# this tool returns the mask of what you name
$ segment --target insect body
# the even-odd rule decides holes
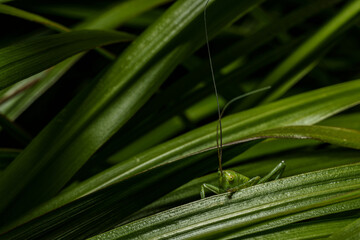
[[[231,170],[218,171],[219,179],[219,187],[206,183],[202,184],[200,194],[201,198],[205,198],[205,188],[216,194],[219,194],[229,192],[230,196],[235,192],[242,189],[262,183],[266,182],[270,180],[280,178],[286,166],[284,161],[282,161],[268,174],[262,178],[257,176],[251,179],[235,171]]]

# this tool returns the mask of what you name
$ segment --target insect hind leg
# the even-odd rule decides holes
[[[283,173],[285,169],[286,165],[284,161],[281,161],[273,170],[264,177],[258,182],[259,184],[262,183],[266,182],[272,179],[276,180],[280,178]]]

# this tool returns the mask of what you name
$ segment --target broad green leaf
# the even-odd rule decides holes
[[[0,182],[0,194],[6,193],[6,197],[0,199],[0,210],[9,212],[4,215],[11,216],[18,215],[55,195],[101,145],[109,139],[119,128],[125,124],[156,90],[177,65],[200,46],[204,41],[203,33],[197,30],[202,28],[202,16],[204,4],[203,0],[181,0],[172,5],[162,17],[142,34],[121,56],[112,67],[99,81],[89,93],[84,91],[75,99],[43,130],[5,171]],[[210,36],[213,36],[223,28],[242,16],[263,0],[235,2],[229,0],[212,2],[208,10],[208,15],[213,21],[208,25]],[[175,45],[180,42],[182,43],[187,38],[186,44]],[[9,203],[17,207],[9,207]],[[226,14],[218,15],[219,11]],[[44,155],[43,149],[48,149]],[[18,181],[20,175],[22,180]]]
[[[60,62],[65,59],[83,51],[103,45],[124,41],[128,41],[134,38],[132,35],[112,31],[87,30],[58,34],[41,37],[33,40],[29,40],[14,44],[8,47],[0,49],[0,90],[30,76],[42,71]]]
[[[94,239],[120,239],[181,238],[227,239],[237,237],[242,237],[262,231],[321,216],[360,208],[360,191],[354,192],[359,189],[360,184],[359,171],[359,163],[295,176],[257,185],[237,192],[230,198],[225,194],[218,195],[190,203],[125,225],[93,238]]]
[[[345,30],[355,22],[354,20],[359,16],[360,8],[360,2],[357,0],[352,0],[335,16],[297,49],[291,53],[289,57],[287,58],[265,78],[259,86],[276,86],[280,82],[290,77],[293,73],[292,71],[298,72],[304,71],[307,67],[312,65],[310,63],[306,63],[312,57],[322,49],[323,49],[330,45],[335,38],[337,36]],[[284,87],[285,87],[285,90],[295,84],[292,83],[285,86],[283,86],[278,90],[274,91],[273,95],[271,94],[264,98],[264,94],[253,96],[244,101],[243,106],[248,106],[260,100],[263,104],[274,100],[284,92]]]
[[[224,142],[228,143],[261,131],[278,127],[303,124],[313,124],[342,110],[360,103],[360,97],[357,93],[360,89],[360,81],[358,80],[325,88],[291,97],[274,103],[256,108],[229,116],[223,119]],[[62,194],[29,213],[21,219],[15,225],[25,222],[36,217],[68,203],[78,198],[96,190],[122,180],[163,163],[170,162],[193,153],[215,146],[216,132],[216,122],[210,124],[185,134],[120,163],[109,169],[81,183],[73,189]],[[217,161],[214,157],[213,160],[205,163],[212,167],[207,168],[203,166],[198,172],[204,171],[215,171],[217,167]],[[193,159],[193,164],[197,163]]]

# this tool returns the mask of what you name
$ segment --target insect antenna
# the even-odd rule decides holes
[[[210,67],[212,80],[214,88],[217,104],[218,118],[218,122],[216,132],[216,138],[218,154],[219,168],[220,174],[222,175],[223,174],[222,165],[222,153],[223,149],[222,132],[222,125],[221,120],[224,113],[224,112],[229,105],[238,100],[253,94],[266,90],[270,89],[271,87],[269,86],[262,88],[246,93],[234,98],[227,103],[221,111],[220,108],[219,100],[216,83],[211,54],[208,34],[207,23],[207,16],[206,11],[210,0],[207,0],[205,4],[204,11],[203,13],[204,19],[205,37]],[[220,129],[220,134],[219,132]]]
[[[230,105],[236,101],[251,95],[259,92],[267,90],[271,88],[271,86],[267,86],[267,87],[260,88],[243,94],[236,97],[232,99],[228,102],[226,104],[223,108],[220,115],[221,119],[223,116],[225,111],[229,106]]]
[[[204,20],[205,34],[207,49],[211,74],[212,79],[214,87],[217,104],[218,116],[218,122],[216,134],[217,148],[218,152],[219,170],[221,175],[223,174],[222,165],[222,130],[221,117],[222,115],[220,109],[219,99],[217,89],[213,67],[211,54],[209,41],[207,25],[207,17],[206,12],[209,1],[210,0],[207,0],[205,4],[204,11]],[[219,135],[219,131],[220,129],[220,133]],[[220,139],[220,144],[219,142]]]

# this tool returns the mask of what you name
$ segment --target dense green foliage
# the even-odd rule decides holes
[[[235,193],[231,198],[223,194],[200,199],[200,187],[202,183],[216,184],[218,163],[216,145],[217,109],[205,44],[204,19],[205,0],[132,0],[110,1],[22,1],[0,1],[0,18],[4,24],[0,47],[0,239],[162,239],[228,239],[236,237],[243,239],[306,239],[312,238],[359,239],[360,195],[360,67],[360,0],[273,1],[269,0],[210,0],[207,11],[207,23],[221,107],[235,97],[252,90],[271,85],[269,90],[254,94],[230,105],[223,118],[224,168],[233,169],[249,177],[263,176],[283,159],[286,163],[284,178],[250,187]]]

